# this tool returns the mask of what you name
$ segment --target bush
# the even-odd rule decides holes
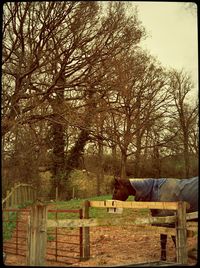
[[[3,240],[8,240],[12,238],[12,233],[16,226],[17,212],[9,211],[3,213],[8,214],[7,216],[6,214],[8,221],[4,221],[3,224]]]
[[[94,196],[97,194],[97,179],[95,174],[84,170],[74,170],[70,175],[69,179],[66,183],[67,187],[67,194],[68,198],[85,198],[89,197]],[[113,177],[108,175],[105,175],[103,181],[100,182],[100,194],[105,195],[105,194],[109,194],[111,191],[111,182]]]

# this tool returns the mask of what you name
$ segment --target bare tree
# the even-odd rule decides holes
[[[4,8],[3,35],[3,101],[2,134],[5,135],[17,129],[19,125],[31,124],[46,120],[52,125],[53,135],[54,174],[62,173],[64,165],[66,175],[77,166],[78,160],[89,137],[94,118],[95,109],[99,100],[105,95],[105,91],[101,85],[109,74],[110,64],[111,59],[123,51],[127,51],[138,43],[144,34],[144,30],[138,21],[136,13],[131,16],[126,14],[126,3],[116,2],[109,3],[103,14],[100,3],[96,2],[72,2],[55,2],[5,3]],[[80,130],[75,142],[70,151],[65,152],[65,126],[71,126]]]
[[[139,176],[140,164],[140,158],[142,147],[142,139],[146,131],[160,118],[164,116],[167,111],[169,99],[169,95],[166,89],[167,80],[165,72],[160,67],[153,58],[149,56],[143,51],[135,51],[127,56],[123,55],[115,60],[114,68],[115,76],[113,79],[113,87],[115,90],[115,98],[113,93],[112,98],[113,102],[110,108],[110,117],[108,120],[107,134],[110,135],[110,138],[115,140],[121,152],[121,176],[126,178],[126,165],[127,157],[133,154],[135,155],[135,163],[136,176]],[[126,60],[122,62],[122,58]]]
[[[170,73],[170,91],[172,95],[174,100],[174,104],[176,111],[172,116],[173,117],[177,120],[180,130],[182,141],[183,147],[183,151],[185,166],[185,177],[189,179],[190,173],[190,160],[189,153],[190,155],[189,146],[189,142],[190,132],[191,126],[192,126],[195,119],[196,119],[198,106],[193,107],[189,107],[186,101],[187,94],[190,92],[193,87],[192,80],[191,82],[191,77],[185,72],[183,70],[181,71],[172,70]]]

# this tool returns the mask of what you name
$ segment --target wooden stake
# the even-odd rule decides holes
[[[56,187],[56,203],[58,200],[58,187]]]
[[[28,242],[29,246],[28,250],[27,265],[30,266],[45,266],[46,245],[47,239],[47,206],[40,202],[38,202],[32,207],[31,212],[31,214],[29,232],[29,237]]]
[[[183,264],[187,264],[187,241],[186,216],[186,207],[187,203],[185,202],[178,202],[177,218],[176,229],[177,234],[176,237],[176,248],[177,258],[177,262]]]
[[[89,227],[83,227],[83,252],[82,257],[83,255],[83,260],[88,260],[90,257],[90,231]],[[90,201],[86,200],[83,205],[83,219],[89,219],[89,202]]]
[[[5,203],[5,207],[7,210],[10,206],[10,198],[8,198]],[[6,191],[6,196],[10,195],[9,194],[9,190]]]
[[[14,187],[11,188],[11,194],[12,192],[11,197],[11,207],[12,209],[15,205],[14,191]]]

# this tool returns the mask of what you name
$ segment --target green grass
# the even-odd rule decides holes
[[[47,241],[55,241],[55,235],[53,235],[47,234]]]
[[[148,209],[142,209],[138,210],[132,209],[123,209],[123,213],[121,214],[114,214],[108,213],[106,208],[90,208],[89,213],[90,211],[90,218],[126,218],[127,220],[132,218],[135,216],[143,216],[148,215],[149,211]],[[62,201],[56,202],[51,204],[53,209],[79,209],[83,207],[83,204],[85,200],[94,200],[98,201],[98,200],[102,201],[107,200],[111,200],[113,196],[109,195],[105,195],[103,196],[97,196],[85,199],[77,199],[66,201]],[[77,218],[79,218],[79,215],[74,213],[59,213],[58,219]],[[55,213],[48,213],[48,219],[55,219]],[[134,199],[130,196],[127,201],[131,201]]]
[[[12,238],[12,234],[16,226],[16,224],[17,216],[19,219],[20,214],[19,212],[13,211],[5,211],[7,210],[3,211],[4,215],[4,218],[8,220],[3,222],[3,238],[4,240],[8,240]],[[19,209],[26,208],[26,207],[31,205],[32,203],[31,201],[27,201],[26,203],[19,205],[15,208]],[[18,212],[18,215],[17,214]]]
[[[11,239],[12,235],[12,233],[14,229],[16,226],[16,224],[17,212],[12,212],[13,211],[9,212],[3,212],[7,214],[8,215],[6,215],[9,221],[10,222],[5,222],[4,220],[3,224],[3,240],[7,240]]]

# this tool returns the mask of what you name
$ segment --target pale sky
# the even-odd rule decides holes
[[[145,49],[149,50],[150,54],[156,57],[164,67],[171,67],[179,70],[183,69],[192,75],[192,78],[195,85],[194,93],[197,98],[198,90],[198,50],[197,27],[197,8],[194,2],[193,8],[185,9],[185,2],[148,2],[132,1],[133,5],[138,5],[138,16],[149,36],[146,40],[141,43]]]

